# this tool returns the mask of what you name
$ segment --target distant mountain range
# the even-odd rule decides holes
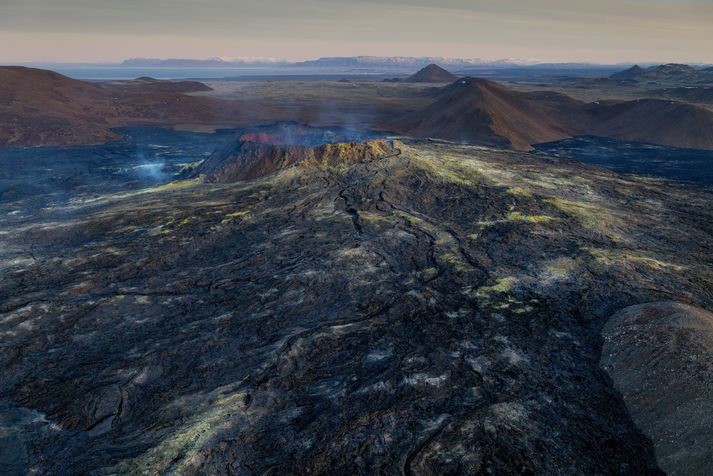
[[[138,67],[177,67],[181,68],[192,67],[229,67],[255,65],[273,65],[288,64],[285,61],[271,58],[243,58],[225,59],[216,57],[207,59],[193,59],[171,58],[167,59],[151,58],[133,58],[125,60],[121,63],[121,66]]]
[[[194,59],[172,58],[167,59],[151,58],[132,58],[124,61],[119,65],[130,67],[201,67],[213,67],[266,66],[284,66],[294,68],[303,68],[348,69],[411,70],[425,67],[430,64],[437,64],[452,69],[485,65],[498,66],[528,66],[536,63],[532,61],[511,59],[505,59],[490,61],[478,59],[435,57],[413,57],[395,56],[391,57],[369,56],[355,56],[351,57],[325,57],[307,61],[293,62],[270,58],[224,58]]]
[[[700,69],[697,69],[689,65],[670,63],[671,64],[658,65],[645,68],[635,65],[630,68],[615,74],[611,76],[611,79],[622,80],[669,80],[713,79],[713,68],[709,67]]]
[[[433,64],[437,65],[452,71],[464,73],[484,67],[507,68],[562,69],[613,69],[618,66],[622,68],[628,67],[632,64],[606,65],[583,62],[546,63],[533,60],[510,59],[488,60],[473,58],[386,56],[346,56],[344,57],[322,57],[317,59],[294,62],[279,59],[255,57],[194,59],[176,58],[163,59],[157,58],[133,58],[122,61],[119,66],[149,68],[222,68],[263,67],[284,68],[288,70],[335,70],[347,72],[394,73],[406,74]],[[685,67],[692,71],[697,71],[693,66],[671,64],[663,65],[646,64],[643,68],[637,65],[616,76],[627,77],[639,74],[654,74],[661,70],[678,70]],[[696,65],[702,71],[709,65]]]
[[[489,60],[465,58],[390,56],[347,56],[343,57],[324,57],[312,60],[293,62],[275,58],[255,57],[240,57],[232,58],[218,57],[203,59],[175,58],[131,58],[118,63],[27,63],[26,66],[57,70],[77,78],[112,79],[123,70],[128,72],[132,68],[136,69],[155,70],[148,75],[162,77],[161,69],[168,72],[162,76],[175,78],[178,70],[186,72],[194,69],[203,71],[194,73],[198,77],[208,77],[223,70],[242,70],[268,74],[370,74],[385,75],[392,74],[402,79],[431,64],[435,64],[459,76],[482,76],[485,70],[507,70],[548,74],[553,71],[562,74],[573,74],[598,72],[606,76],[632,66],[632,63],[605,65],[582,62],[554,63],[545,63],[534,60],[507,59]],[[625,72],[621,76],[630,76],[642,73],[649,73],[660,65],[643,64]],[[693,65],[698,71],[705,72],[706,68],[711,69],[710,65]],[[112,70],[112,74],[101,73],[104,70]],[[207,73],[213,69],[216,73]]]
[[[339,68],[349,67],[353,68],[374,67],[393,67],[414,69],[415,68],[422,68],[431,64],[436,64],[451,68],[456,67],[465,67],[479,65],[528,65],[534,63],[530,61],[510,59],[505,59],[490,61],[478,59],[438,57],[412,57],[394,56],[390,57],[370,56],[355,56],[353,57],[325,57],[313,60],[292,63],[291,66],[298,67],[312,67]]]

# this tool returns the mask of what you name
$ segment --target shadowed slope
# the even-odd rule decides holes
[[[696,474],[708,474],[713,466],[713,391],[710,386],[713,379],[713,314],[705,309],[674,302],[657,302],[628,307],[616,313],[603,329],[605,342],[602,354],[602,365],[610,374],[616,386],[622,393],[635,422],[653,441],[659,464],[671,476],[682,476]]]
[[[620,72],[611,75],[609,78],[619,80],[627,80],[636,79],[646,71],[638,65],[635,65],[630,68]]]
[[[418,136],[426,136],[527,150],[531,148],[531,144],[552,141],[572,136],[586,130],[587,117],[582,108],[582,104],[567,96],[551,92],[522,93],[513,91],[498,83],[479,78],[463,78],[444,88],[431,105],[396,120],[394,125],[398,130]]]
[[[435,64],[430,64],[404,80],[404,82],[421,83],[449,83],[459,78],[445,69]]]
[[[610,78],[623,80],[630,79],[641,81],[647,80],[654,81],[681,80],[686,81],[695,80],[709,72],[705,69],[699,70],[689,65],[685,64],[670,63],[651,67],[644,69],[637,65],[623,71],[611,75]]]
[[[587,104],[575,100],[565,95],[553,92],[518,92],[492,81],[475,78],[463,78],[439,91],[430,105],[396,119],[392,126],[400,132],[421,137],[430,137],[524,150],[529,150],[533,144],[555,141],[580,134],[587,134],[687,148],[713,149],[713,112],[693,105],[662,100],[646,99],[623,102],[605,101]]]
[[[133,80],[123,81],[112,81],[104,83],[114,90],[127,90],[127,92],[135,91],[152,92],[177,93],[206,92],[213,89],[198,81],[178,81],[162,80],[149,77],[140,77]]]
[[[606,137],[680,147],[703,149],[713,149],[713,112],[697,106],[671,101],[655,99],[643,99],[625,102],[592,104],[589,109],[592,116],[592,126],[589,133]]]
[[[713,104],[713,86],[699,86],[697,87],[685,87],[669,88],[655,91],[656,94],[662,97],[683,101],[695,103],[709,104]]]

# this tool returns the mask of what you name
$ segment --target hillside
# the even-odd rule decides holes
[[[82,82],[45,70],[16,67],[0,67],[0,145],[19,146],[61,145],[100,143],[117,138],[113,128],[126,125],[149,125],[203,130],[219,127],[243,127],[292,120],[315,124],[352,126],[356,123],[366,129],[378,129],[419,137],[430,137],[524,150],[529,150],[533,144],[553,141],[581,134],[587,134],[689,148],[713,149],[713,112],[688,104],[665,100],[603,101],[586,104],[559,93],[547,91],[519,92],[485,79],[463,78],[441,88],[411,84],[335,89],[331,96],[302,82],[297,85],[307,93],[297,101],[286,98],[295,91],[266,84],[252,94],[215,95],[206,84],[195,81],[169,81],[141,78],[132,81]],[[705,103],[711,90],[705,87],[656,90],[653,94],[668,94]],[[451,74],[434,65],[414,75],[418,81],[444,79]]]
[[[631,306],[617,312],[607,323],[603,331],[602,366],[610,375],[616,387],[622,394],[635,423],[654,443],[659,465],[671,476],[702,475],[710,472],[713,453],[710,443],[713,439],[713,397],[710,386],[713,375],[713,314],[705,309],[679,303],[664,301]]]
[[[526,150],[530,148],[531,144],[557,140],[586,131],[587,118],[580,103],[564,95],[549,92],[523,93],[513,91],[498,83],[479,78],[463,78],[444,88],[438,93],[433,103],[421,109],[397,119],[393,126],[401,132],[422,137],[432,137]]]
[[[696,80],[700,78],[709,76],[709,71],[706,69],[699,70],[689,65],[683,64],[671,63],[645,68],[636,65],[626,70],[611,75],[610,78],[620,80],[633,80],[664,81],[685,81]]]
[[[208,97],[187,95],[183,93],[210,90],[206,85],[193,81],[176,82],[142,78],[132,81],[107,82],[102,85],[75,80],[51,71],[13,66],[0,68],[0,146],[36,146],[102,143],[119,137],[111,129],[119,126],[139,124],[169,126],[185,124],[194,125],[242,125],[253,124],[279,116],[276,108],[253,101],[248,107],[244,100],[224,100]]]
[[[653,93],[660,96],[676,100],[695,103],[709,104],[713,104],[713,86],[699,86],[697,87],[683,87],[669,88],[656,91]]]
[[[533,144],[553,141],[579,134],[586,134],[686,148],[713,149],[713,112],[689,104],[652,99],[619,102],[603,101],[587,104],[575,100],[565,95],[553,92],[518,92],[489,80],[474,78],[464,78],[440,90],[429,105],[399,117],[392,124],[393,128],[402,133],[419,137],[430,137],[524,150],[530,149]]]
[[[404,80],[404,82],[419,83],[449,83],[459,78],[445,69],[435,64],[430,64]]]
[[[588,132],[592,134],[619,139],[680,147],[702,149],[713,149],[713,112],[703,108],[688,104],[656,99],[643,99],[634,101],[593,104],[588,106],[592,119],[592,124]]]
[[[630,68],[626,70],[614,74],[610,76],[611,79],[620,80],[627,80],[636,79],[642,75],[646,71],[638,65],[635,65]]]
[[[0,68],[0,145],[41,145],[63,143],[92,143],[103,142],[118,136],[108,130],[118,115],[112,103],[109,92],[97,85],[75,80],[51,71],[30,68],[9,66]]]
[[[162,80],[149,77],[140,77],[133,80],[125,81],[111,81],[103,83],[114,91],[119,90],[124,90],[127,92],[141,92],[145,93],[150,92],[177,93],[206,92],[213,89],[199,81],[178,81]]]

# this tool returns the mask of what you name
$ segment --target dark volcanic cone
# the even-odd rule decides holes
[[[196,174],[203,174],[206,181],[223,183],[258,178],[299,163],[306,166],[327,167],[346,166],[359,162],[373,160],[393,156],[396,152],[390,141],[370,137],[366,134],[349,131],[336,131],[296,124],[278,124],[278,125],[242,134],[233,142],[226,147],[216,152],[196,170]]]
[[[430,64],[406,79],[405,82],[430,83],[446,83],[454,81],[458,78],[454,74],[435,64]]]
[[[623,80],[638,79],[642,74],[646,73],[644,69],[637,65],[635,65],[630,68],[620,72],[614,74],[610,76],[612,79]]]

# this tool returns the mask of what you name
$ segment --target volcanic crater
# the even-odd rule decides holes
[[[394,146],[383,134],[338,128],[325,128],[296,123],[279,123],[273,125],[252,129],[238,134],[237,138],[211,155],[208,159],[195,169],[194,176],[203,176],[206,182],[217,183],[226,183],[257,178],[298,164],[309,167],[346,167],[355,163],[374,160],[398,155],[398,151]]]

